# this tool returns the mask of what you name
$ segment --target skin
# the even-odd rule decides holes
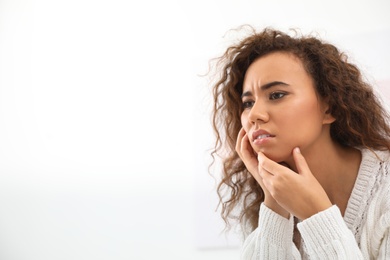
[[[242,100],[244,108],[241,117],[242,128],[238,136],[236,150],[249,171],[261,186],[265,194],[264,204],[277,213],[287,218],[292,214],[302,220],[328,208],[336,203],[344,214],[358,171],[361,159],[361,153],[357,149],[342,147],[333,141],[330,136],[330,124],[336,120],[328,111],[327,102],[319,98],[316,92],[312,78],[305,70],[301,61],[291,54],[280,52],[275,52],[262,57],[253,62],[248,69],[244,79]],[[260,139],[254,139],[258,130],[265,131],[268,135]]]

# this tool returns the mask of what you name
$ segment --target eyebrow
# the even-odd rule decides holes
[[[289,84],[279,81],[275,81],[268,83],[261,86],[260,88],[263,92],[264,91],[268,89],[278,85],[285,86],[289,86]],[[246,96],[250,96],[252,95],[251,91],[247,91],[245,92],[241,95],[241,99],[242,98]]]

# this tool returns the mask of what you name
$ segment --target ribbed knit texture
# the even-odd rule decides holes
[[[300,251],[296,248],[293,242],[293,229],[294,225],[292,217],[288,220],[272,211],[263,204],[260,207],[258,227],[245,239],[242,249],[241,259],[245,260],[254,259],[349,259],[390,259],[390,194],[389,153],[378,151],[374,153],[368,150],[362,150],[362,160],[357,178],[343,218],[339,208],[335,205],[301,222],[297,226],[302,238]]]

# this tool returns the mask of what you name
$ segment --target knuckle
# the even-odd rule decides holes
[[[281,192],[281,188],[279,184],[275,184],[277,185],[274,185],[274,191],[279,194]]]
[[[272,184],[273,192],[274,190],[275,194],[280,194],[283,190],[283,186],[281,182],[279,182],[281,181],[277,179],[273,181]]]

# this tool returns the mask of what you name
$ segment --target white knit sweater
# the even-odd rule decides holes
[[[242,249],[241,259],[333,259],[344,259],[348,260],[365,259],[390,259],[390,160],[389,153],[376,151],[378,158],[370,150],[362,150],[362,160],[357,178],[343,218],[338,207],[335,205],[301,222],[297,226],[302,238],[300,250],[293,243],[294,218],[287,219],[275,213],[263,204],[260,207],[258,227],[245,239]]]

